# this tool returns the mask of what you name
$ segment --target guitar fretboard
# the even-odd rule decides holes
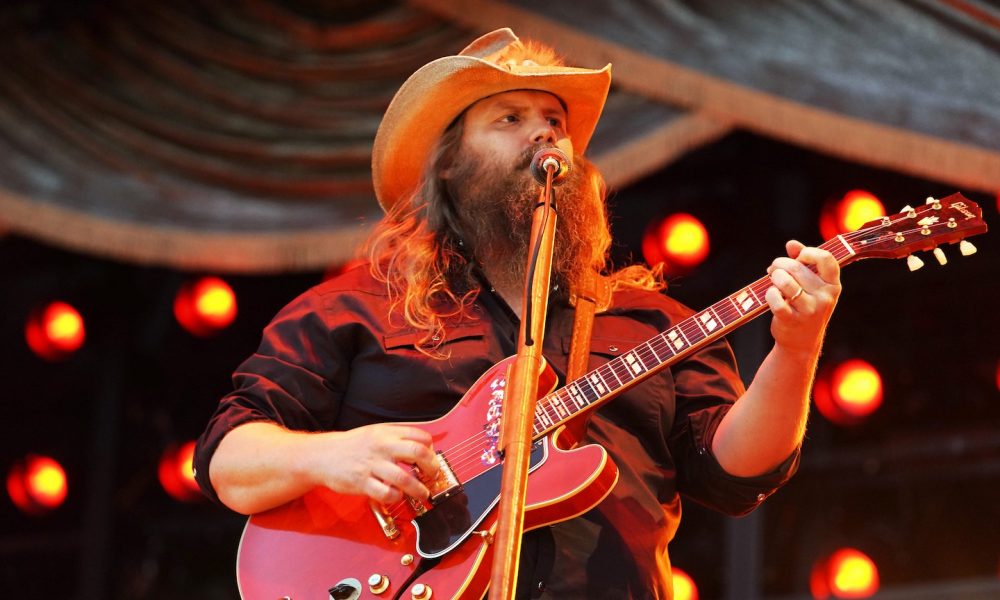
[[[674,363],[764,312],[768,307],[764,294],[772,284],[769,276],[765,276],[637,346],[540,399],[536,405],[533,428],[535,439],[551,431],[574,416],[606,401],[661,369]],[[831,252],[841,264],[856,253],[841,235],[819,246]]]

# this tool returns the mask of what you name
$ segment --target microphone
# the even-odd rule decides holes
[[[568,176],[570,168],[570,161],[567,155],[562,151],[554,147],[541,149],[535,153],[530,164],[530,169],[533,176],[541,185],[545,185],[547,174],[550,169],[553,171],[552,184],[557,185],[561,184]]]

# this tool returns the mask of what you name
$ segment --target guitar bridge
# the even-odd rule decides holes
[[[430,503],[435,504],[450,497],[454,494],[462,491],[462,486],[443,453],[438,452],[436,456],[438,468],[439,467],[437,476],[432,480],[422,479],[430,493]]]

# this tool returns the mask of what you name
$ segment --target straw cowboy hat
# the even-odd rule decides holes
[[[562,101],[567,111],[567,131],[573,142],[575,151],[581,154],[585,151],[604,106],[611,79],[610,64],[599,70],[557,66],[542,66],[528,60],[518,64],[496,62],[506,49],[521,42],[508,27],[488,33],[474,41],[457,55],[440,58],[423,66],[404,82],[387,109],[375,138],[372,163],[373,180],[376,196],[383,209],[387,211],[401,199],[413,193],[420,181],[428,159],[445,130],[467,107],[488,96],[514,90],[538,90],[552,93]]]

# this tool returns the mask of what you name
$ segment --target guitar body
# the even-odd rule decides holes
[[[410,589],[420,582],[431,589],[434,598],[481,598],[488,588],[502,464],[496,457],[496,434],[511,356],[493,367],[476,382],[455,408],[439,420],[413,424],[433,434],[434,448],[445,458],[460,486],[434,498],[422,515],[406,500],[392,507],[373,506],[366,497],[339,495],[323,487],[285,505],[250,517],[244,530],[237,559],[237,576],[242,599],[326,600],[332,598],[411,598]],[[525,509],[525,531],[585,513],[604,499],[617,481],[618,470],[603,448],[592,444],[567,451],[556,447],[559,431],[534,442]],[[557,377],[547,364],[538,381],[540,394],[553,389]],[[374,587],[385,589],[373,594],[369,579],[374,575],[386,578]],[[392,524],[385,527],[386,512]],[[394,528],[394,538],[386,534]]]

